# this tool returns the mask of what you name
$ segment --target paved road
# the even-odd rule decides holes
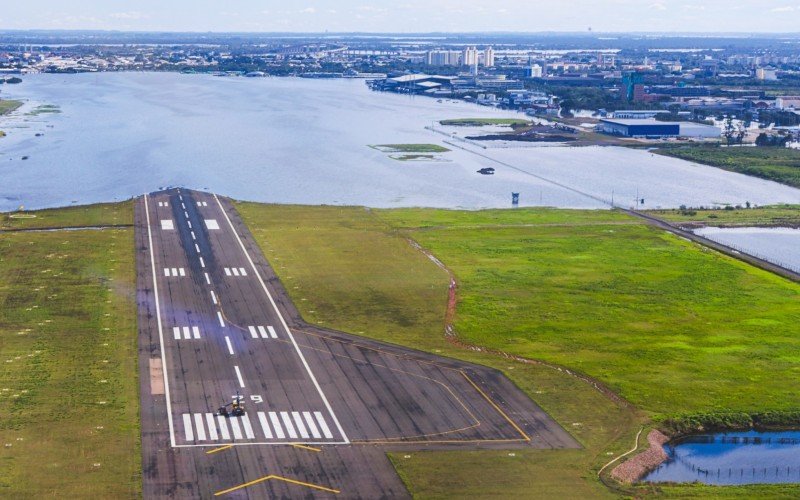
[[[557,424],[501,374],[493,370],[304,324],[249,232],[228,201],[211,194],[185,190],[169,190],[141,197],[136,204],[137,288],[142,416],[143,488],[145,498],[176,497],[292,498],[303,497],[380,498],[409,496],[385,454],[389,450],[513,447],[564,448],[579,445]],[[246,398],[246,415],[225,417],[214,414],[217,408],[238,393]]]

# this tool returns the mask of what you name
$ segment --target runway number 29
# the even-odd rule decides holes
[[[263,400],[262,396],[258,395],[251,395],[251,400],[255,403],[262,403],[263,401]]]

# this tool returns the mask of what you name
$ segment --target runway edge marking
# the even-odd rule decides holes
[[[154,289],[154,294],[156,310],[156,315],[162,363],[162,370],[164,381],[165,393],[169,431],[170,435],[170,443],[172,447],[176,446],[173,424],[166,358],[164,347],[163,332],[158,294],[158,289],[154,255],[152,233],[148,203],[148,196],[145,192],[144,197],[144,203],[146,215],[151,266]]]
[[[344,444],[349,444],[350,442],[342,427],[329,402],[301,351],[292,333],[259,272],[256,266],[234,226],[224,207],[216,194],[213,195],[215,199],[247,259],[259,281],[273,308],[277,314],[283,326],[306,370],[322,399],[325,406],[332,418],[337,428],[344,440]]]

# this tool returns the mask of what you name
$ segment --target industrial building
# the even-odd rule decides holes
[[[689,122],[664,122],[653,119],[601,119],[596,129],[600,132],[623,137],[640,138],[656,138],[679,137],[702,138],[719,138],[721,133],[718,127]]]

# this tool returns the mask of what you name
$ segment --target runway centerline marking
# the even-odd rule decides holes
[[[225,339],[229,353],[230,355],[234,355],[234,353],[232,345],[229,337],[225,335]]]
[[[302,353],[274,299],[269,291],[254,262],[221,202],[215,193],[214,197],[222,213],[235,237],[238,242],[262,288],[274,310],[279,318],[283,327],[312,382],[319,394],[328,412],[331,416],[337,429],[345,442],[345,444],[349,444],[349,439],[346,435],[326,396],[322,390],[307,361]],[[326,423],[323,428],[323,432],[328,429]],[[329,429],[326,435],[330,434]]]
[[[202,268],[205,268],[205,263],[203,257],[199,257],[199,260]]]
[[[224,319],[223,321],[222,313],[219,311],[217,311],[218,321],[219,319],[220,326],[224,328],[225,326]]]
[[[237,364],[234,367],[236,374],[237,378],[241,388],[245,388],[245,385],[239,368]]]
[[[215,293],[213,290],[211,291],[210,292],[213,304],[216,305],[218,304],[218,301]]]
[[[206,281],[208,285],[211,285],[211,282],[209,274],[206,271],[204,274]]]

